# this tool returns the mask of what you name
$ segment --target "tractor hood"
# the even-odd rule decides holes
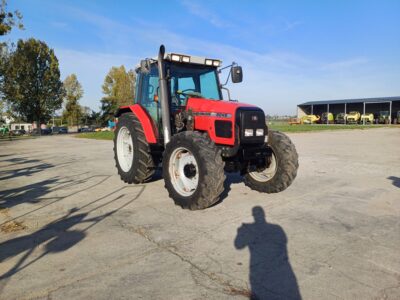
[[[266,128],[264,112],[258,107],[251,105],[237,102],[218,100],[199,98],[189,98],[187,102],[186,109],[192,112],[194,116],[194,128],[197,130],[207,132],[210,138],[217,144],[234,146],[239,140],[236,140],[236,136],[241,136],[241,140],[243,141],[243,131],[245,127],[253,129],[253,127],[262,129]],[[254,141],[264,143],[264,136],[259,136],[257,137],[245,138],[248,140],[256,140]],[[241,130],[240,132],[236,132],[238,126]],[[250,122],[252,124],[245,125]]]
[[[241,107],[252,107],[256,109],[260,109],[253,105],[237,102],[218,100],[199,98],[189,98],[188,100],[186,109],[188,110],[190,109],[196,113],[201,113],[203,112],[208,113],[225,114],[229,114],[234,117],[237,109]]]

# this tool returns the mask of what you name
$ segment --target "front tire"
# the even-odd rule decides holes
[[[124,113],[118,120],[114,136],[114,156],[118,173],[123,181],[127,183],[142,183],[149,180],[155,171],[155,166],[149,145],[146,140],[144,132],[141,124],[137,117],[131,113]]]
[[[244,175],[244,184],[254,190],[265,193],[276,193],[284,190],[291,185],[297,174],[298,164],[298,155],[294,145],[286,135],[277,131],[269,131],[269,145],[273,152],[269,167],[260,172],[250,172]]]
[[[204,209],[216,203],[224,189],[224,182],[225,178],[224,169],[224,163],[221,157],[221,152],[209,138],[208,135],[197,132],[186,131],[173,136],[170,141],[166,146],[163,158],[163,177],[165,181],[165,186],[168,191],[170,197],[174,200],[175,204],[187,209],[194,210]]]

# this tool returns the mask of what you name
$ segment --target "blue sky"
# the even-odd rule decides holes
[[[166,50],[222,59],[226,64],[235,61],[242,65],[244,72],[244,82],[230,86],[233,98],[260,106],[269,114],[295,114],[297,103],[310,100],[386,96],[400,96],[400,1],[250,1],[199,1],[195,0],[145,1],[88,1],[8,0],[10,9],[18,8],[24,16],[25,31],[16,30],[5,38],[14,42],[19,38],[33,37],[45,41],[55,52],[59,59],[63,78],[72,73],[76,73],[86,92],[80,103],[98,111],[101,97],[101,84],[110,67],[124,64],[127,68],[133,68],[141,58],[155,56],[161,43],[166,44]]]

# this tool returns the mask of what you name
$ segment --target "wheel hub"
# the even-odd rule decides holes
[[[193,194],[196,190],[198,185],[199,180],[198,167],[197,162],[193,154],[187,149],[183,147],[180,147],[174,150],[170,158],[169,165],[169,172],[171,179],[173,185],[176,191],[183,196],[189,196]]]
[[[133,160],[133,143],[131,135],[129,129],[126,127],[121,127],[118,132],[117,139],[116,148],[117,146],[117,154],[118,162],[121,168],[124,172],[129,172],[131,168]]]
[[[277,169],[277,161],[274,153],[273,152],[270,158],[269,157],[268,167],[261,171],[248,172],[250,173],[248,174],[254,179],[260,182],[266,182],[270,180],[275,176]]]
[[[195,177],[197,171],[195,166],[192,164],[187,164],[189,165],[185,165],[183,169],[184,173],[184,175],[190,179],[194,177]]]

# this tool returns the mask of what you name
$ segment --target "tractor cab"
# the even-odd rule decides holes
[[[172,53],[164,54],[163,66],[167,87],[166,96],[170,113],[173,118],[178,113],[185,110],[189,98],[200,98],[210,100],[224,100],[221,89],[225,89],[219,80],[219,68],[222,62],[220,60]],[[163,132],[162,127],[162,105],[159,82],[159,60],[155,58],[141,61],[140,65],[136,67],[137,78],[135,103],[141,105],[151,117],[159,131],[161,136]],[[230,75],[232,75],[232,82],[242,82],[242,69],[234,63]]]
[[[218,74],[218,68],[222,62],[218,60],[175,54],[166,54],[164,62],[165,75],[167,80],[167,96],[170,113],[173,115],[177,112],[185,110],[188,98],[203,98],[213,100],[222,100],[222,96]],[[161,108],[159,80],[159,72],[158,61],[155,59],[148,59],[141,62],[140,66],[136,68],[137,75],[136,94],[135,102],[143,107],[149,114],[162,134],[161,125]]]

